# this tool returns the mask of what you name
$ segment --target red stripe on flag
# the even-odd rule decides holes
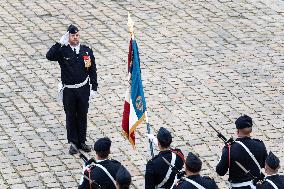
[[[129,140],[129,124],[130,108],[130,104],[126,101],[125,100],[124,107],[124,108],[122,120],[122,128],[124,132],[124,133]]]
[[[135,133],[133,132],[131,133],[130,134],[129,140],[133,147],[134,149],[135,147]]]

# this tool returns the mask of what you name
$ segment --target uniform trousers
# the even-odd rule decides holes
[[[90,86],[87,82],[87,84],[79,88],[64,88],[63,95],[63,101],[64,109],[66,116],[66,121],[67,137],[68,143],[72,142],[73,143],[79,146],[80,146],[81,143],[85,143],[86,139],[87,125],[87,116],[89,104],[90,88]]]

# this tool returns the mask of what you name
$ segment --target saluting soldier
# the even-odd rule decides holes
[[[185,163],[185,169],[186,177],[181,179],[173,188],[174,189],[218,189],[218,188],[214,180],[214,179],[211,178],[206,176],[200,176],[200,171],[202,167],[202,161],[194,154],[190,152],[187,157]]]
[[[129,189],[131,182],[131,176],[127,169],[123,166],[121,166],[118,171],[116,175],[116,183],[117,189]]]
[[[256,189],[284,189],[284,176],[278,174],[278,170],[280,167],[280,161],[271,151],[265,161],[265,171],[267,175],[262,183],[257,185]]]
[[[216,168],[216,172],[221,176],[225,175],[229,168],[229,181],[232,189],[246,189],[255,188],[255,184],[254,186],[252,179],[234,162],[236,161],[240,163],[256,177],[261,178],[261,168],[263,168],[265,164],[265,160],[267,156],[266,148],[264,144],[261,140],[255,139],[251,137],[252,127],[252,118],[246,115],[240,117],[235,121],[237,132],[238,138],[230,145],[226,145],[223,149],[221,158]]]
[[[96,153],[96,163],[90,163],[92,164],[86,166],[83,170],[85,175],[91,180],[92,180],[98,184],[96,185],[91,184],[89,180],[83,177],[81,178],[80,182],[79,189],[95,189],[99,187],[97,186],[98,185],[102,186],[101,187],[101,189],[116,189],[116,175],[121,166],[121,163],[115,160],[112,160],[108,159],[110,153],[111,141],[109,138],[105,137],[97,140],[94,145],[94,149]]]
[[[95,58],[92,49],[85,45],[80,44],[80,37],[78,28],[71,24],[68,28],[66,33],[61,37],[60,41],[53,45],[47,53],[46,58],[51,61],[58,61],[61,69],[61,78],[62,86],[60,90],[63,96],[63,103],[66,116],[66,121],[67,137],[68,143],[73,143],[80,149],[86,152],[91,151],[91,148],[85,144],[87,128],[87,116],[89,104],[89,97],[94,97],[97,90],[97,78]],[[72,147],[71,144],[69,151],[70,155],[77,153],[77,150]]]
[[[145,185],[145,189],[167,189],[171,187],[175,179],[176,175],[176,173],[172,171],[171,167],[165,163],[163,159],[161,158],[163,157],[174,166],[179,170],[181,170],[183,166],[184,162],[184,157],[182,152],[178,149],[171,149],[172,137],[171,133],[166,129],[163,127],[161,127],[158,132],[157,137],[158,143],[158,147],[160,151],[158,155],[155,156],[152,160],[148,161],[147,166],[146,164]]]

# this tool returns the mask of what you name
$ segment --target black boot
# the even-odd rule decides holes
[[[90,152],[91,151],[91,147],[85,144],[86,143],[81,143],[80,145],[80,149],[81,149],[85,152]]]
[[[69,154],[72,155],[77,154],[79,152],[71,145],[69,149]]]

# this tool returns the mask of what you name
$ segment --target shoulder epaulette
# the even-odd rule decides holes
[[[111,162],[116,163],[121,163],[119,161],[112,159],[110,159]]]
[[[83,44],[82,47],[85,48],[93,50],[88,46]]]
[[[160,155],[155,155],[150,161],[157,159],[159,156]]]
[[[252,138],[254,140],[260,142],[264,142],[260,139]]]

